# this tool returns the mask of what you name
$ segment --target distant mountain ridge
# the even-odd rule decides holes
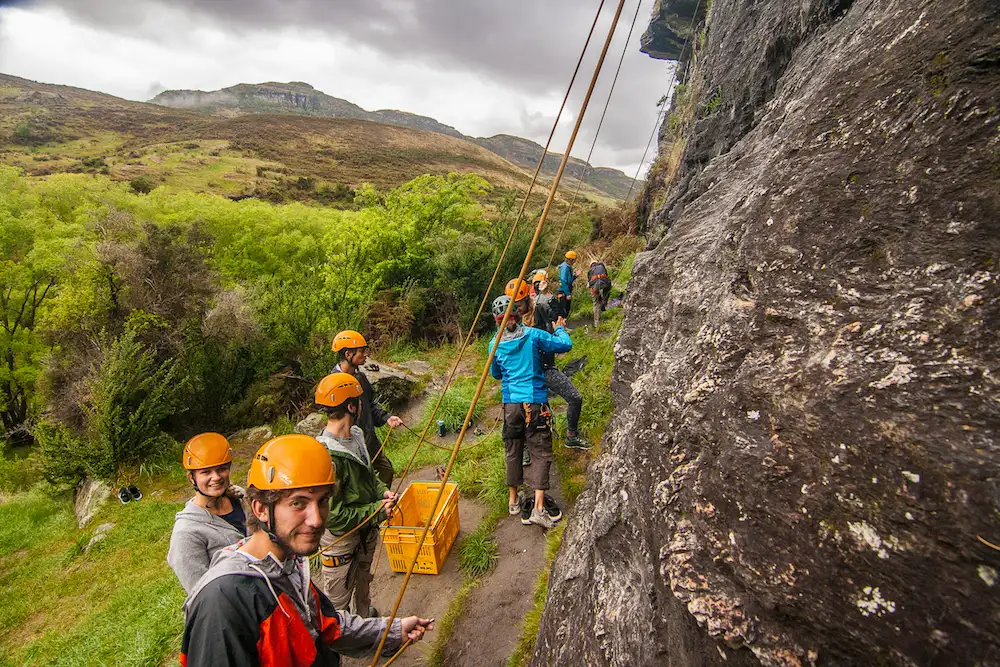
[[[535,142],[517,136],[501,134],[486,138],[469,137],[453,127],[426,116],[390,109],[368,111],[349,101],[329,95],[304,82],[267,82],[259,84],[240,84],[215,91],[177,90],[162,91],[149,102],[173,108],[188,109],[225,117],[253,114],[270,113],[357,119],[432,132],[470,141],[498,155],[516,165],[533,171],[544,148]],[[566,170],[567,175],[577,179],[585,176],[584,182],[615,199],[624,199],[632,186],[632,179],[619,170],[605,167],[592,167],[582,160],[570,158]],[[547,176],[554,175],[562,158],[561,154],[549,153],[544,161],[542,173]]]

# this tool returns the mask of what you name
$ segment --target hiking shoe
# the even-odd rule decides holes
[[[554,526],[554,522],[547,512],[535,509],[531,513],[529,519],[529,523],[538,525],[546,529],[552,528]]]
[[[515,503],[509,503],[508,510],[509,508],[509,515],[514,516],[520,513],[522,508],[524,498],[519,492]]]
[[[577,435],[566,437],[565,446],[568,448],[580,450],[588,450],[592,449],[592,444],[581,438]]]
[[[530,452],[526,449],[524,449],[522,457],[522,467],[528,467],[531,463],[531,459]]]
[[[559,522],[563,517],[561,510],[555,500],[545,493],[544,498],[544,509],[553,523]]]
[[[122,504],[125,504],[131,501],[132,499],[131,495],[125,487],[121,487],[117,493],[117,497]]]
[[[130,496],[132,500],[140,500],[143,496],[139,489],[134,485],[130,485],[125,487]]]

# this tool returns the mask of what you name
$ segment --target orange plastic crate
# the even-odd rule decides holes
[[[413,481],[399,499],[396,510],[387,525],[381,524],[384,530],[383,541],[392,570],[396,572],[406,572],[417,551],[417,545],[437,494],[441,488],[441,482],[431,482]],[[439,573],[460,529],[458,506],[458,485],[450,481],[446,486],[440,505],[431,527],[417,557],[414,573],[435,574]]]

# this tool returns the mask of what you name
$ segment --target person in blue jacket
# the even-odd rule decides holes
[[[558,266],[558,270],[560,283],[557,294],[558,303],[561,308],[561,313],[563,317],[569,317],[572,301],[573,284],[576,278],[580,276],[580,271],[574,271],[573,266],[577,258],[577,252],[570,250],[565,253],[565,261]]]
[[[549,474],[552,458],[551,412],[547,403],[548,395],[542,363],[542,352],[563,353],[572,350],[572,341],[566,331],[564,318],[560,316],[556,321],[553,335],[544,330],[523,326],[518,309],[513,309],[506,326],[490,343],[490,352],[496,347],[496,353],[490,368],[492,376],[501,381],[504,423],[503,427],[506,467],[506,482],[509,488],[509,511],[512,516],[521,512],[518,489],[522,482],[534,492],[534,506],[526,523],[534,523],[547,529],[553,527],[554,521],[546,505],[545,491],[549,489]],[[502,320],[511,300],[510,296],[502,295],[493,302],[492,311],[498,323]],[[531,453],[531,464],[522,469],[522,453],[526,445]]]

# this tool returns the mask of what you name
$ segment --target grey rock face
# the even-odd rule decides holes
[[[700,59],[708,96],[720,91],[721,103],[702,110],[688,141],[678,184],[647,226],[651,248],[635,261],[613,383],[617,408],[601,457],[594,465],[555,562],[534,658],[536,665],[1000,665],[1000,555],[976,538],[1000,538],[1000,396],[997,334],[1000,312],[1000,5],[987,0],[965,2],[713,0],[706,48]]]

